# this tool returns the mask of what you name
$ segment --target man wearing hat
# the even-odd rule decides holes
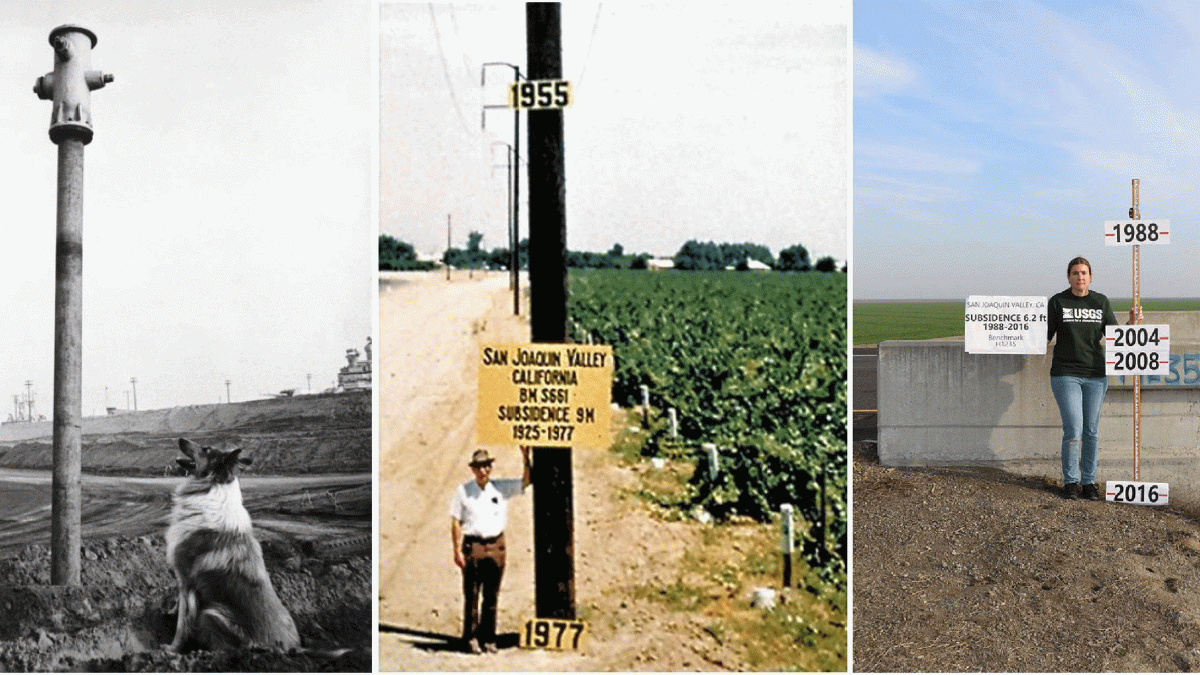
[[[474,451],[470,464],[475,478],[462,483],[457,489],[450,509],[454,562],[462,570],[464,599],[463,638],[469,651],[478,654],[485,650],[495,653],[497,600],[506,559],[504,533],[507,515],[507,500],[519,495],[531,484],[530,448],[522,445],[523,475],[521,479],[489,479],[494,459],[484,449]],[[483,598],[479,608],[479,597],[481,589]]]

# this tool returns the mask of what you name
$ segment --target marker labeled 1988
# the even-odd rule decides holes
[[[1132,481],[1106,481],[1106,501],[1117,503],[1125,503],[1143,505],[1164,506],[1168,504],[1169,494],[1169,484]]]
[[[1123,220],[1114,221],[1104,221],[1106,246],[1125,246],[1159,244],[1170,244],[1170,220],[1143,221]]]

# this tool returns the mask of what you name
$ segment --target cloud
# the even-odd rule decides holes
[[[856,170],[863,168],[900,170],[933,173],[968,174],[979,172],[982,165],[981,161],[955,157],[952,153],[896,144],[855,143],[855,164]]]
[[[880,53],[861,45],[854,46],[854,94],[856,98],[869,98],[900,93],[916,82],[917,78],[916,70],[904,59]]]

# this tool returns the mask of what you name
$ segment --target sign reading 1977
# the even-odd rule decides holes
[[[613,364],[612,347],[606,345],[542,344],[485,344],[480,347],[477,429],[477,442],[481,445],[532,445],[558,447],[603,447],[608,445]]]
[[[570,82],[565,80],[527,80],[512,83],[509,87],[507,100],[509,108],[524,110],[561,109],[574,104],[573,92]]]
[[[1109,220],[1104,222],[1105,230],[1105,245],[1110,246],[1165,244],[1170,243],[1170,220],[1143,221],[1139,220]]]

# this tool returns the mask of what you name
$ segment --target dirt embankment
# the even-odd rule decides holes
[[[30,546],[0,562],[0,599],[0,666],[4,671],[55,670],[95,672],[118,671],[369,671],[371,666],[371,566],[369,553],[348,556],[312,555],[298,547],[276,542],[264,543],[264,555],[275,588],[293,616],[306,647],[317,650],[344,648],[351,650],[342,655],[250,649],[220,653],[202,652],[179,655],[164,650],[174,637],[176,585],[165,560],[165,543],[162,534],[88,541],[83,548],[81,586],[50,586],[50,552],[47,546]]]
[[[853,568],[854,666],[855,672],[1106,672],[1200,671],[1200,532],[1195,505],[1180,504],[1164,509],[1060,498],[1056,486],[1045,480],[974,468],[896,469],[883,466],[863,447],[854,456]]]
[[[143,475],[162,475],[174,466],[178,438],[183,436],[204,444],[232,443],[243,447],[245,456],[252,458],[255,473],[278,474],[358,472],[371,471],[371,391],[354,391],[344,393],[294,397],[218,405],[197,405],[84,419],[82,434],[83,471]],[[0,429],[0,467],[50,470],[53,464],[52,423],[9,424]]]

